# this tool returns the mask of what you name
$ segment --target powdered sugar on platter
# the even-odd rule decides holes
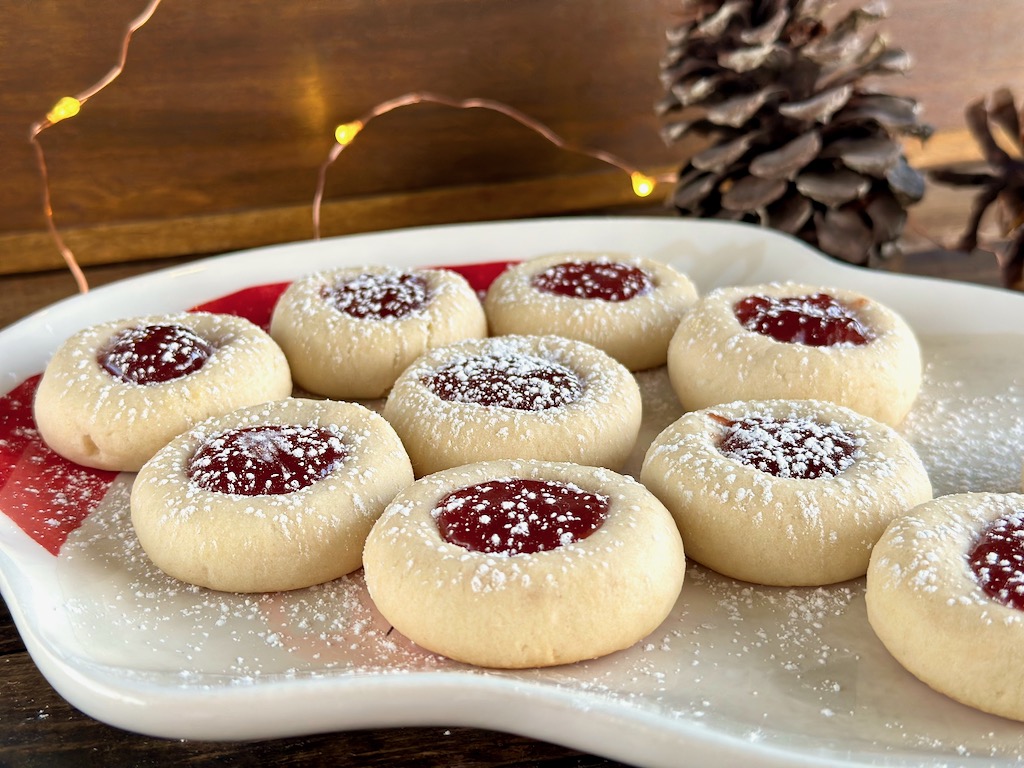
[[[972,491],[1012,492],[1020,490],[1022,457],[1024,453],[1024,334],[994,333],[981,338],[971,335],[923,336],[922,343],[925,366],[925,385],[901,431],[913,444],[929,469],[936,495]]]
[[[145,558],[127,520],[127,482],[122,480],[66,544],[57,565],[66,597],[64,605],[76,634],[87,640],[93,660],[123,668],[124,674],[166,674],[173,669],[177,685],[195,687],[252,685],[261,681],[438,671],[461,675],[487,675],[545,685],[609,700],[678,721],[692,721],[755,744],[799,743],[804,750],[855,743],[859,751],[884,755],[912,749],[930,753],[1024,758],[1024,730],[1019,725],[976,713],[923,688],[898,667],[874,638],[864,616],[862,580],[816,589],[768,588],[742,584],[691,564],[679,604],[664,625],[641,644],[611,657],[546,671],[483,672],[423,651],[394,631],[374,609],[359,574],[298,592],[243,596],[212,592],[187,586],[158,572]],[[957,339],[942,339],[936,348],[926,343],[926,358],[932,360],[921,399],[926,411],[916,411],[909,432],[940,460],[929,465],[941,486],[951,488],[976,481],[963,466],[944,457],[950,441],[970,445],[986,479],[998,464],[1009,483],[1011,447],[981,436],[969,410],[979,399],[968,383],[937,378],[942,360],[959,346]],[[1000,422],[1012,440],[1024,437],[1024,408],[1018,398],[1024,383],[1023,368],[1005,373],[1007,394],[994,399],[1005,409]],[[663,370],[640,374],[642,393],[660,399],[668,389]],[[675,406],[652,402],[646,428],[652,433],[676,416]],[[104,570],[107,578],[81,581],[81,571]],[[908,699],[927,701],[926,707],[905,705]]]
[[[87,713],[132,730],[184,738],[241,738],[384,725],[443,723],[505,728],[641,765],[676,765],[680,755],[752,765],[983,764],[1024,761],[1024,725],[982,714],[935,693],[906,673],[876,639],[865,619],[863,579],[823,588],[766,588],[733,581],[691,563],[676,609],[659,629],[632,648],[601,659],[551,669],[500,672],[471,668],[420,649],[391,628],[371,604],[360,572],[317,587],[284,593],[237,595],[191,587],[161,574],[146,559],[127,519],[131,475],[121,475],[53,556],[7,519],[0,520],[0,585],[34,657],[60,692]],[[860,273],[836,266],[779,236],[745,226],[627,220],[530,222],[441,229],[354,238],[351,258],[380,260],[398,251],[400,266],[479,261],[480,242],[505,244],[497,259],[599,244],[672,261],[706,289],[719,285],[799,278],[851,285],[905,312],[923,344],[925,385],[901,432],[919,450],[938,495],[966,490],[1018,491],[1024,454],[1024,334],[1007,333],[1008,323],[993,319],[988,328],[957,328],[930,319],[939,306],[1022,314],[1024,299]],[[202,291],[187,286],[173,299],[181,309],[243,287],[288,279],[338,258],[307,244],[315,257],[305,264],[273,252],[248,254],[247,269],[206,275]],[[625,471],[637,476],[647,444],[682,413],[662,368],[637,374],[644,405],[644,426]],[[63,323],[87,324],[97,312],[131,311],[128,288],[103,309],[87,306],[54,323],[57,338]],[[0,334],[0,351],[24,356],[18,382],[41,363],[15,332]],[[0,510],[10,513],[10,482],[0,489]]]

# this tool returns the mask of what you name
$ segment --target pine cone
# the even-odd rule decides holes
[[[997,250],[1004,286],[1024,291],[1024,129],[1024,103],[1019,109],[1015,106],[1013,94],[1007,89],[999,89],[989,99],[981,98],[969,104],[965,114],[968,129],[978,144],[988,168],[984,171],[974,173],[952,169],[935,169],[928,174],[933,180],[955,186],[982,187],[974,199],[970,220],[957,248],[969,252],[978,247],[979,228],[988,209],[995,203],[998,225],[1007,242]],[[1017,157],[1011,156],[994,138],[992,127],[1000,129],[1014,146]]]
[[[668,143],[693,134],[711,138],[711,145],[691,158],[681,172],[671,201],[682,214],[755,222],[795,235],[836,258],[864,266],[874,257],[893,254],[906,221],[906,207],[922,199],[925,179],[907,163],[898,137],[911,134],[926,139],[932,129],[919,123],[916,101],[872,90],[862,82],[868,76],[907,72],[910,57],[866,29],[886,15],[884,4],[877,3],[850,11],[831,26],[823,18],[836,0],[683,0],[683,21],[668,33],[669,47],[661,76],[668,95],[657,107],[659,115],[673,115],[663,130]]]

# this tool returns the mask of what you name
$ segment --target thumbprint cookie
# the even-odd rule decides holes
[[[269,331],[287,356],[295,383],[309,393],[335,399],[375,399],[384,397],[398,376],[413,360],[429,349],[464,339],[487,336],[486,318],[476,293],[462,276],[450,270],[436,269],[405,270],[384,266],[365,266],[328,270],[305,277],[289,286],[276,304]]]
[[[424,648],[470,664],[501,668],[542,667],[595,658],[630,646],[656,629],[671,611],[683,584],[685,561],[682,542],[669,513],[651,493],[634,480],[602,468],[534,461],[493,461],[453,468],[416,481],[392,502],[371,531],[363,556],[367,590],[379,610],[399,631]]]
[[[239,408],[289,396],[293,390],[287,359],[272,338],[254,324],[239,317],[198,312],[124,319],[98,324],[76,333],[59,347],[44,370],[34,401],[34,417],[42,439],[53,451],[80,464],[108,470],[136,471],[170,440],[206,418]]]
[[[816,399],[836,402],[887,424],[898,425],[910,409],[921,386],[922,367],[920,349],[913,331],[898,314],[872,299],[851,291],[792,283],[721,288],[704,296],[682,319],[672,339],[668,354],[668,370],[673,387],[683,407],[690,411],[733,400],[758,399]]]
[[[843,407],[820,401],[740,401],[688,413],[664,430],[647,449],[640,480],[658,496],[675,517],[691,558],[725,575],[750,582],[782,586],[823,585],[863,576],[874,545],[892,519],[933,496],[928,474],[912,447],[890,427]]]
[[[504,336],[461,342],[426,353],[399,377],[385,404],[383,414],[395,428],[408,449],[417,476],[476,461],[517,458],[570,462],[619,469],[628,457],[636,441],[641,423],[641,402],[639,388],[631,373],[607,354],[583,342],[552,336]]]
[[[542,256],[510,267],[497,278],[488,291],[484,303],[492,334],[557,335],[584,341],[603,350],[631,370],[649,369],[665,364],[669,341],[681,318],[697,298],[696,288],[688,277],[665,263],[618,253],[571,252]]]
[[[891,524],[874,550],[867,576],[866,606],[869,623],[886,648],[905,669],[932,688],[964,704],[994,714],[1024,722],[1024,675],[1016,662],[1024,640],[1024,495],[975,492],[943,496],[917,507]]]
[[[288,399],[243,409],[202,422],[167,445],[142,468],[133,485],[130,499],[131,521],[143,549],[157,567],[169,575],[195,585],[231,592],[261,592],[287,590],[318,584],[344,575],[361,566],[362,548],[371,527],[393,497],[413,480],[409,459],[398,437],[383,418],[357,403]]]

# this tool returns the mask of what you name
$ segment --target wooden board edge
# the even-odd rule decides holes
[[[453,187],[324,202],[321,214],[323,237],[434,224],[469,222],[594,212],[610,209],[650,209],[669,194],[668,185],[662,185],[651,198],[639,199],[633,193],[627,175],[614,171],[495,184]],[[94,225],[60,232],[82,267],[178,256],[213,254],[287,242],[308,240],[313,237],[312,204],[209,215]],[[0,274],[46,271],[65,267],[53,238],[45,230],[0,234]],[[903,146],[909,163],[923,170],[950,164],[980,161],[980,151],[966,130],[939,132],[926,141],[907,140]],[[652,175],[671,173],[675,168],[653,169]]]
[[[651,198],[642,199],[634,196],[628,176],[618,171],[486,185],[472,185],[324,202],[321,213],[321,237],[435,224],[458,223],[592,212],[608,208],[652,207],[668,188],[658,189]],[[212,254],[313,238],[312,204],[201,216],[107,224],[64,230],[60,234],[81,266],[91,266],[177,256]],[[65,267],[54,239],[45,230],[0,235],[0,274],[45,271]]]

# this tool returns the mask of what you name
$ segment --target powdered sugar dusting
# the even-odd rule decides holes
[[[608,514],[609,497],[599,494],[591,493],[571,483],[513,478],[504,478],[457,489],[441,500],[432,512],[444,540],[477,552],[496,553],[510,556],[552,550],[586,538],[604,522]]]
[[[425,278],[420,274],[408,272],[396,272],[360,273],[324,289],[323,294],[339,311],[355,318],[369,318],[378,320],[391,318],[400,319],[422,311],[431,299]]]
[[[899,430],[914,446],[928,470],[936,496],[970,491],[1015,492],[1021,490],[1021,474],[1024,463],[1024,334],[1007,333],[981,336],[950,336],[923,338],[924,378],[921,392],[912,410]]]
[[[968,557],[972,571],[986,594],[1005,605],[1020,610],[1024,610],[1024,509],[1016,509],[1001,517],[985,528]]]
[[[69,540],[58,561],[64,612],[85,655],[129,677],[145,677],[187,689],[256,685],[265,680],[336,679],[367,674],[407,675],[439,670],[455,676],[483,674],[510,682],[510,691],[552,686],[573,694],[581,711],[608,702],[656,715],[662,728],[703,726],[743,743],[812,750],[826,758],[848,759],[851,751],[881,762],[914,750],[916,757],[959,763],[970,760],[1024,761],[1024,734],[1020,725],[967,709],[918,684],[886,653],[869,629],[864,612],[862,579],[828,588],[802,589],[750,587],[691,564],[679,603],[665,623],[634,647],[601,659],[560,668],[501,673],[469,669],[421,650],[393,631],[373,609],[359,573],[318,587],[281,594],[237,596],[190,587],[156,572],[140,548],[128,522],[128,482],[124,476],[101,506]],[[952,337],[925,339],[925,385],[915,409],[901,430],[920,451],[941,494],[961,486],[1016,490],[1024,450],[1024,336],[1007,334],[1005,338]],[[666,424],[677,416],[678,405],[659,396],[668,391],[663,371],[640,377],[649,416]],[[480,573],[480,589],[489,588],[491,573]]]
[[[208,437],[198,448],[189,461],[187,471],[190,481],[201,488],[222,493],[249,495],[278,494],[299,490],[326,476],[345,458],[347,452],[343,439],[336,428],[301,425],[275,425],[233,429]]]
[[[735,421],[726,420],[726,429],[718,448],[726,456],[780,478],[814,479],[823,476],[834,477],[853,465],[860,456],[864,440],[848,434],[835,422],[823,423],[804,417],[776,418],[764,415],[757,415]]]
[[[102,508],[92,515],[67,543],[59,563],[67,573],[91,573],[91,579],[66,584],[65,609],[80,641],[89,644],[92,657],[117,668],[126,664],[142,672],[179,668],[179,685],[252,684],[263,678],[318,676],[340,672],[395,672],[452,665],[393,634],[389,625],[376,611],[366,593],[361,571],[326,584],[288,592],[245,595],[218,592],[189,585],[160,573],[147,558],[133,532],[128,515],[129,484],[120,479],[111,490]]]
[[[874,338],[874,333],[859,320],[853,307],[843,303],[823,292],[809,295],[781,297],[759,295],[747,296],[735,304],[734,311],[741,325],[748,330],[756,332],[786,343],[799,343],[811,346],[852,346],[864,344]]]
[[[124,382],[138,384],[151,384],[169,381],[185,376],[199,369],[215,350],[207,341],[190,329],[177,325],[160,324],[126,328],[115,335],[99,353],[98,361],[109,374]]]
[[[579,376],[564,365],[529,354],[497,353],[460,357],[443,366],[425,382],[435,394],[447,401],[511,408],[528,411],[543,411],[577,401],[582,393],[583,386]]]
[[[593,299],[618,302],[627,301],[633,297],[650,293],[654,287],[650,277],[642,270],[631,265],[603,258],[586,261],[569,261],[552,266],[533,276],[531,283],[537,290],[582,299]]]

